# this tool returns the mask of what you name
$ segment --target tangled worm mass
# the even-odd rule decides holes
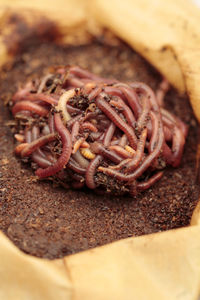
[[[169,87],[167,81],[163,80],[155,94],[149,86],[141,82],[122,83],[116,80],[101,78],[77,66],[55,67],[52,72],[40,79],[30,81],[12,96],[12,112],[17,124],[17,132],[15,136],[18,143],[15,149],[16,154],[27,160],[31,161],[33,166],[36,170],[35,174],[40,178],[50,177],[68,187],[79,188],[86,186],[91,189],[98,191],[103,190],[109,193],[120,194],[129,193],[133,195],[150,187],[162,177],[164,168],[168,165],[177,167],[180,163],[187,133],[187,126],[178,118],[163,108],[163,99]]]

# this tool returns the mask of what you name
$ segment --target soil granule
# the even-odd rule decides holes
[[[121,81],[139,80],[149,84],[152,88],[156,88],[161,80],[160,75],[142,58],[125,44],[112,45],[104,44],[98,41],[94,41],[87,45],[74,47],[62,47],[51,44],[45,44],[31,48],[16,58],[13,66],[5,66],[1,73],[0,90],[1,95],[0,122],[1,126],[0,137],[0,228],[23,252],[40,257],[52,259],[60,257],[112,242],[124,238],[157,232],[188,225],[193,211],[198,200],[199,190],[196,180],[195,167],[195,161],[197,141],[197,123],[194,117],[187,97],[178,95],[176,91],[171,88],[165,99],[166,108],[173,112],[189,125],[189,132],[181,165],[175,169],[170,167],[165,170],[163,178],[151,188],[134,198],[129,196],[124,197],[103,195],[97,195],[86,189],[81,191],[69,190],[56,186],[50,181],[37,181],[30,166],[14,156],[13,150],[15,146],[12,130],[12,117],[8,108],[3,104],[9,100],[12,93],[16,91],[17,86],[25,82],[32,77],[36,78],[45,73],[45,69],[51,65],[72,64],[78,65],[104,77],[116,78]]]

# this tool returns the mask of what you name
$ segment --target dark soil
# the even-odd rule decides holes
[[[187,98],[179,96],[174,90],[169,91],[166,98],[166,107],[176,114],[190,126],[189,133],[181,165],[178,169],[168,168],[160,181],[150,189],[134,198],[97,195],[90,191],[84,191],[66,190],[61,187],[54,187],[52,182],[46,181],[37,182],[29,165],[23,163],[12,153],[15,146],[12,129],[8,126],[11,122],[12,118],[7,107],[2,103],[9,100],[10,96],[16,89],[19,83],[23,83],[31,76],[37,77],[45,72],[45,68],[52,65],[67,64],[76,64],[88,69],[93,72],[104,76],[113,77],[123,81],[130,80],[142,80],[154,88],[158,85],[161,79],[158,73],[137,54],[127,46],[123,44],[116,46],[103,45],[97,41],[91,44],[79,47],[62,48],[54,45],[46,44],[31,49],[17,58],[13,66],[6,66],[1,74],[0,88],[1,96],[0,121],[1,125],[0,138],[0,164],[1,168],[0,187],[0,229],[24,252],[40,257],[53,259],[125,238],[176,228],[188,225],[193,211],[198,199],[199,189],[195,181],[195,165],[197,125]]]

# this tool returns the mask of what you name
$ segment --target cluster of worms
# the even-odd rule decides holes
[[[96,191],[104,190],[110,193],[122,194],[127,193],[134,195],[149,188],[162,177],[164,168],[168,165],[177,167],[180,163],[187,133],[187,126],[177,117],[163,108],[163,100],[169,86],[166,80],[162,81],[155,94],[146,83],[138,82],[122,83],[116,80],[101,78],[77,66],[56,67],[45,76],[40,79],[30,81],[24,86],[18,89],[12,98],[12,113],[18,125],[15,137],[18,143],[15,149],[16,154],[31,161],[36,170],[35,174],[40,178],[52,178],[58,180],[68,187],[81,188],[85,186]]]

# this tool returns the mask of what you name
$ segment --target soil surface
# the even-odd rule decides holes
[[[188,225],[199,195],[199,189],[196,183],[195,164],[197,129],[197,124],[188,101],[187,97],[179,96],[172,88],[168,93],[165,100],[166,107],[172,111],[190,126],[189,132],[182,162],[179,168],[167,168],[162,179],[147,191],[135,197],[120,197],[97,195],[88,190],[76,191],[54,186],[51,181],[37,181],[30,166],[22,162],[14,155],[13,150],[15,146],[11,125],[12,118],[8,108],[3,103],[8,101],[18,85],[23,83],[31,77],[36,77],[45,73],[45,69],[51,65],[70,64],[76,64],[93,72],[106,77],[114,77],[122,81],[142,80],[154,88],[158,86],[161,79],[160,75],[142,58],[127,46],[122,43],[116,46],[103,44],[99,41],[95,41],[85,46],[63,48],[50,44],[45,44],[31,48],[26,52],[16,58],[15,63],[11,66],[6,66],[0,75],[1,106],[0,111],[0,167],[1,171],[0,182],[0,229],[24,252],[40,257],[53,259],[109,243],[116,240],[180,227]]]

